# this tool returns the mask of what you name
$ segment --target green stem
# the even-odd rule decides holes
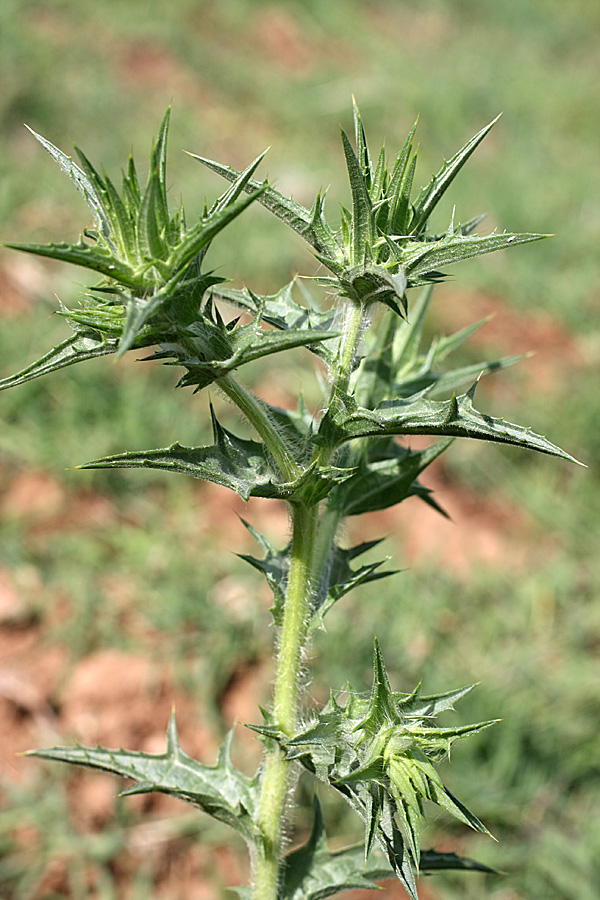
[[[348,387],[356,356],[357,349],[363,330],[366,315],[364,306],[360,303],[350,302],[346,309],[346,320],[344,324],[344,333],[342,338],[340,358],[334,380],[333,388],[346,392]]]
[[[337,363],[332,382],[327,407],[331,408],[337,391],[347,392],[356,357],[358,345],[362,335],[367,315],[364,307],[358,303],[348,301],[345,312],[343,331]],[[336,447],[321,447],[314,450],[313,461],[318,460],[321,466],[328,466]]]
[[[318,506],[295,505],[292,509],[292,521],[293,525],[289,575],[279,649],[277,676],[274,698],[274,715],[282,731],[291,736],[295,732],[298,706],[300,663],[306,638],[310,608],[311,586],[311,576],[318,516]]]
[[[274,695],[273,716],[280,730],[291,737],[297,727],[301,673],[302,653],[306,642],[310,608],[311,582],[317,585],[326,564],[339,521],[339,514],[325,511],[317,538],[318,505],[306,506],[298,504],[292,507],[292,537],[289,576],[283,615]],[[253,900],[277,900],[281,871],[286,799],[290,786],[291,765],[278,745],[272,742],[267,749],[258,816],[262,839],[254,860]],[[347,311],[337,368],[333,379],[332,397],[336,390],[347,391],[352,373],[358,345],[364,328],[365,310],[361,305],[352,303]],[[261,430],[247,410],[238,397],[239,384],[235,383],[234,393],[230,384],[222,385],[224,390],[245,413],[267,444],[285,476],[292,480],[286,473],[297,467],[278,434],[272,439],[264,422],[265,412],[259,408],[257,419]],[[328,450],[321,461],[325,466],[329,461],[332,450]]]
[[[262,439],[279,468],[285,480],[289,482],[294,481],[300,476],[301,472],[290,451],[278,431],[273,425],[263,404],[253,393],[247,390],[229,374],[217,381],[218,386],[238,407],[243,413]]]
[[[363,305],[352,302],[347,305],[338,364],[331,389],[330,402],[338,390],[347,391],[352,373],[355,359],[367,316],[366,309]],[[320,520],[316,543],[313,566],[313,580],[315,585],[319,584],[324,572],[340,521],[340,513],[334,508],[326,506]],[[332,447],[316,451],[315,456],[323,466],[328,465],[333,454]]]
[[[273,715],[278,726],[286,735],[293,735],[297,727],[303,649],[306,641],[310,607],[311,575],[318,517],[318,506],[295,505],[292,509],[292,522],[293,526],[289,576],[281,630],[274,696]],[[262,845],[258,848],[254,864],[254,900],[277,900],[281,864],[286,800],[290,784],[291,763],[285,759],[282,751],[274,742],[267,750],[259,810],[259,825],[262,835]]]

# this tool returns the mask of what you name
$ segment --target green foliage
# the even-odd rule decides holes
[[[166,187],[167,111],[152,153],[147,183],[143,191],[132,159],[120,191],[78,151],[80,166],[44,139],[36,136],[84,195],[96,225],[76,244],[8,244],[13,248],[82,266],[103,276],[79,308],[59,311],[75,334],[32,365],[0,383],[4,389],[86,359],[141,348],[156,348],[144,361],[159,360],[185,369],[176,386],[193,386],[196,392],[212,384],[233,402],[256,434],[243,439],[224,427],[212,411],[213,445],[113,453],[81,468],[147,468],[185,474],[229,488],[247,501],[254,496],[285,501],[291,518],[291,541],[281,551],[249,525],[264,557],[242,557],[265,576],[274,597],[272,615],[279,634],[274,697],[263,726],[253,726],[265,742],[265,761],[251,778],[232,766],[229,736],[214,767],[199,764],[181,750],[172,719],[165,755],[82,747],[37,751],[41,757],[103,769],[136,782],[125,794],[157,791],[182,798],[240,833],[252,847],[255,900],[319,900],[340,891],[373,884],[373,879],[394,874],[415,900],[417,872],[448,868],[487,871],[485,866],[434,851],[420,852],[425,800],[438,804],[462,824],[487,835],[487,828],[443,783],[436,767],[459,739],[485,731],[495,720],[444,728],[433,721],[470,689],[427,695],[392,692],[379,646],[375,644],[373,688],[369,695],[347,688],[345,701],[333,695],[324,709],[306,710],[301,702],[302,661],[307,642],[337,601],[355,589],[392,574],[376,562],[351,565],[378,542],[344,548],[335,535],[344,517],[385,509],[414,496],[443,513],[419,477],[458,437],[510,444],[576,463],[576,459],[528,428],[477,412],[472,405],[475,387],[457,395],[459,385],[516,362],[518,357],[445,368],[447,358],[477,329],[476,325],[425,346],[424,322],[433,284],[446,277],[440,267],[539,239],[535,234],[473,234],[479,218],[434,234],[429,219],[454,179],[495,122],[478,132],[413,198],[414,127],[390,168],[383,148],[373,164],[359,111],[354,105],[355,146],[342,130],[342,147],[350,185],[351,208],[341,207],[341,225],[334,229],[325,218],[323,193],[309,210],[253,177],[261,156],[243,172],[197,157],[232,183],[190,229],[181,206],[172,216],[168,209]],[[202,268],[211,241],[256,199],[305,240],[332,275],[316,278],[335,294],[334,310],[322,309],[309,296],[296,303],[290,283],[273,295],[258,298],[252,291],[215,287],[224,281]],[[363,847],[329,852],[319,808],[307,844],[282,856],[286,803],[295,761],[338,792],[366,823]],[[304,346],[328,373],[320,410],[313,413],[300,397],[297,409],[280,410],[262,401],[237,379],[241,365]],[[412,435],[442,438],[427,449],[414,450],[394,440]],[[220,304],[224,301],[251,315],[227,321]],[[419,285],[426,288],[413,306],[407,292]],[[387,858],[370,862],[376,841]],[[451,398],[433,400],[433,395],[450,391]]]
[[[258,836],[255,824],[258,778],[249,779],[233,766],[230,756],[231,733],[221,749],[216,766],[210,767],[204,766],[187,755],[179,744],[174,715],[169,724],[166,753],[159,755],[148,754],[132,751],[80,747],[39,750],[32,754],[42,758],[75,764],[105,771],[133,780],[136,784],[125,791],[124,795],[159,792],[177,797],[200,808],[216,819],[235,829],[249,842],[257,841]]]
[[[520,446],[575,462],[573,457],[553,445],[544,437],[533,433],[530,429],[479,413],[473,407],[472,402],[475,392],[476,384],[466,393],[446,401],[435,401],[427,399],[422,394],[404,398],[385,400],[378,410],[370,410],[359,407],[350,395],[340,392],[336,395],[326,417],[322,423],[316,440],[324,446],[336,448],[345,442],[356,438],[413,434],[435,435],[476,438]]]
[[[6,244],[12,248],[66,262],[92,270],[104,276],[105,280],[93,289],[99,296],[93,295],[83,313],[64,311],[71,321],[119,339],[118,354],[133,347],[156,343],[157,332],[141,335],[147,321],[160,315],[162,338],[167,332],[171,310],[176,304],[180,321],[193,314],[206,289],[219,280],[200,271],[203,258],[215,236],[260,194],[260,188],[246,197],[240,196],[261,158],[257,159],[213,205],[195,226],[187,228],[182,206],[171,216],[168,210],[166,174],[167,139],[170,115],[169,109],[164,118],[152,153],[149,174],[145,189],[141,190],[134,160],[130,157],[127,172],[123,173],[121,195],[107,176],[99,173],[80,149],[76,148],[81,167],[46,139],[32,132],[82,193],[93,216],[95,229],[86,229],[78,244]]]
[[[290,760],[299,760],[306,769],[339,791],[365,822],[365,853],[368,857],[377,839],[410,897],[417,897],[413,869],[420,866],[420,821],[424,814],[423,800],[432,800],[456,818],[478,831],[488,833],[485,827],[443,784],[434,764],[448,756],[455,741],[484,730],[495,723],[491,721],[453,728],[436,726],[433,722],[438,713],[453,709],[453,704],[472,688],[421,697],[418,688],[409,695],[392,692],[381,651],[375,641],[373,687],[369,695],[358,693],[348,685],[345,700],[339,703],[334,695],[320,713],[299,733],[290,738],[271,724],[269,714],[266,726],[252,726],[258,733],[279,743]]]
[[[357,569],[351,568],[351,561],[375,547],[381,541],[372,541],[363,543],[350,549],[343,549],[335,543],[330,551],[329,564],[311,599],[309,631],[319,628],[324,628],[323,617],[339,599],[357,587],[395,574],[391,571],[379,572],[382,561],[367,564]],[[276,550],[268,540],[249,524],[244,522],[246,527],[255,539],[264,554],[262,560],[248,555],[239,556],[263,574],[274,597],[274,603],[271,610],[275,625],[281,625],[283,621],[286,591],[290,569],[291,543],[281,551]]]
[[[356,889],[375,890],[380,887],[375,881],[387,878],[389,871],[384,858],[375,849],[365,863],[363,845],[355,845],[333,852],[328,849],[321,806],[315,797],[313,826],[310,836],[305,844],[285,856],[284,880],[279,893],[280,900],[323,900],[342,891]],[[451,853],[439,853],[435,851],[424,851],[421,855],[421,872],[432,872],[447,870],[470,870],[493,873],[490,868]],[[238,895],[243,898],[251,896],[248,888],[237,889]]]
[[[356,387],[356,394],[363,405],[374,408],[391,395],[405,399],[415,394],[429,390],[432,395],[445,391],[454,391],[464,383],[471,383],[483,374],[489,374],[518,362],[523,356],[506,357],[496,360],[480,360],[476,363],[455,368],[438,368],[485,324],[485,320],[463,329],[452,335],[441,337],[436,336],[427,347],[422,347],[425,342],[424,329],[433,291],[430,287],[421,293],[411,307],[411,321],[408,325],[398,321],[396,317],[389,315],[388,320],[372,340],[372,350],[363,358],[360,379]]]
[[[355,151],[343,129],[342,140],[352,198],[352,211],[342,208],[341,228],[335,229],[328,224],[324,214],[325,196],[319,193],[310,211],[271,187],[266,187],[256,199],[313,246],[317,259],[336,276],[317,279],[356,303],[367,307],[374,303],[382,303],[403,317],[407,309],[406,290],[411,287],[439,281],[445,277],[438,268],[514,245],[540,239],[543,235],[523,234],[495,234],[479,237],[470,234],[480,218],[461,226],[451,222],[445,235],[429,233],[429,220],[437,205],[464,164],[497,120],[493,121],[462,148],[420,192],[413,203],[411,196],[416,157],[413,153],[414,127],[389,172],[383,147],[376,165],[372,163],[359,110],[354,103]],[[195,158],[236,185],[243,174],[237,170],[193,154]],[[247,191],[258,190],[263,186],[249,178],[243,188]]]

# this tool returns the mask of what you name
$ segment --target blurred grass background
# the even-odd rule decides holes
[[[418,115],[421,183],[499,111],[505,113],[450,192],[459,219],[487,211],[484,227],[556,234],[554,239],[464,265],[437,293],[438,326],[447,330],[495,310],[484,347],[501,353],[535,350],[536,357],[482,385],[481,408],[543,431],[589,466],[586,472],[512,449],[455,444],[430,481],[455,523],[424,513],[413,500],[395,514],[351,524],[349,537],[390,535],[389,550],[403,574],[343,601],[315,642],[311,693],[322,700],[328,686],[369,685],[372,633],[378,632],[396,688],[409,690],[420,677],[429,692],[482,681],[457,712],[463,721],[504,716],[503,724],[456,749],[448,782],[501,840],[498,846],[434,818],[430,841],[484,860],[508,873],[502,878],[463,877],[426,880],[424,897],[511,900],[596,900],[600,882],[599,741],[600,561],[599,330],[600,144],[600,6],[581,0],[518,0],[262,2],[184,0],[93,4],[5,0],[0,7],[0,239],[36,241],[74,239],[87,220],[83,201],[24,128],[23,121],[67,151],[74,141],[115,176],[133,147],[142,168],[165,107],[173,101],[169,164],[174,204],[182,194],[190,218],[224,186],[181,152],[183,148],[242,168],[268,145],[272,146],[262,171],[301,202],[311,203],[318,188],[330,186],[329,210],[348,198],[337,123],[351,127],[351,94],[357,95],[372,147],[395,151]],[[67,467],[112,451],[207,440],[206,399],[170,392],[170,371],[99,360],[0,396],[0,581],[13,606],[0,628],[10,649],[35,634],[31,659],[64,650],[51,710],[58,724],[76,667],[106,649],[172,663],[174,689],[187,693],[216,736],[226,727],[236,686],[266,691],[269,676],[268,600],[260,583],[232,554],[250,550],[236,510],[277,539],[286,517],[263,503],[244,508],[221,491],[157,475],[77,473]],[[10,761],[1,777],[5,803],[0,815],[0,895],[7,900],[68,897],[221,897],[226,878],[210,859],[195,859],[203,880],[193,885],[185,854],[196,853],[190,832],[200,828],[216,854],[225,836],[184,816],[168,838],[182,877],[173,883],[128,838],[137,820],[125,802],[99,823],[77,818],[70,778]],[[57,300],[76,297],[78,273],[1,251],[2,375],[12,373],[62,338],[61,323],[51,316]],[[275,290],[297,272],[314,273],[315,263],[300,243],[262,209],[250,209],[211,250],[211,265],[257,291]],[[294,368],[275,360],[261,377],[283,403],[297,393],[303,356]],[[0,678],[4,720],[20,727],[31,707]],[[353,820],[330,803],[330,823],[352,838]],[[4,674],[21,658],[13,648],[0,665]]]

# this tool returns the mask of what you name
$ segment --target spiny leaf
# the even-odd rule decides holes
[[[310,243],[316,251],[325,257],[335,259],[339,254],[339,248],[332,241],[324,242],[322,238],[312,224],[310,211],[285,196],[269,185],[265,186],[252,179],[243,188],[247,191],[254,191],[262,187],[263,191],[258,199],[259,203],[267,208]],[[239,178],[242,173],[230,167],[194,154],[189,153],[192,157],[205,165],[213,171],[232,182]]]
[[[402,175],[402,179],[399,184],[393,203],[389,225],[389,229],[392,234],[403,235],[409,230],[409,218],[411,210],[410,200],[416,167],[417,157],[415,154],[408,168]],[[412,139],[413,131],[409,136],[412,147]]]
[[[191,318],[192,323],[198,320],[202,298],[206,290],[222,280],[210,273],[200,274],[200,264],[197,268],[198,274],[186,277],[189,272],[179,271],[156,290],[147,292],[144,296],[123,295],[123,315],[119,346],[117,353],[118,358],[135,345],[143,331],[147,330],[149,322],[156,319],[157,339],[153,342],[165,345],[168,340],[177,340],[177,332],[185,327]]]
[[[385,146],[382,146],[379,155],[373,176],[370,192],[371,200],[375,204],[384,197],[387,186],[388,177],[386,161]],[[376,220],[379,227],[383,230],[388,230],[380,224],[380,218],[378,213]],[[386,208],[384,203],[382,208]]]
[[[360,405],[373,409],[391,397],[408,398],[429,388],[432,397],[443,392],[455,391],[466,383],[472,383],[483,374],[488,374],[510,366],[525,358],[524,354],[492,360],[484,360],[444,371],[437,371],[437,366],[489,320],[485,319],[448,336],[436,337],[428,348],[420,350],[426,314],[434,287],[429,284],[411,306],[408,320],[401,321],[395,316],[388,316],[387,321],[375,333],[375,338],[364,358],[355,396]]]
[[[418,394],[408,398],[384,401],[376,411],[360,408],[350,396],[338,394],[336,401],[322,421],[320,430],[314,439],[316,443],[337,446],[348,440],[359,437],[412,434],[466,437],[520,446],[577,463],[573,457],[530,429],[479,413],[472,406],[476,384],[466,393],[446,401],[435,401]]]
[[[366,265],[370,260],[370,249],[372,241],[371,216],[372,206],[364,173],[345,132],[341,129],[341,135],[351,189],[353,205],[352,216],[352,226],[350,256],[353,266]]]
[[[319,802],[315,797],[314,810],[314,820],[311,835],[305,844],[289,853],[284,859],[284,877],[282,886],[278,895],[278,900],[323,900],[345,890],[378,889],[375,879],[391,878],[393,873],[383,858],[369,860],[365,866],[363,847],[355,846],[332,852],[328,850],[322,814]]]
[[[141,255],[137,252],[138,242],[135,219],[128,210],[109,177],[105,173],[104,182],[106,194],[106,204],[109,209],[119,256],[125,259],[133,266],[138,266],[142,262]]]
[[[29,244],[9,242],[3,245],[8,248],[65,262],[93,270],[130,288],[138,290],[145,285],[143,277],[137,274],[133,268],[113,255],[110,251],[102,247],[90,245],[81,240],[78,244],[60,243],[36,244]]]
[[[82,361],[117,352],[118,342],[113,339],[108,339],[100,334],[91,332],[84,334],[75,334],[58,345],[41,358],[14,375],[0,380],[0,390],[4,390],[30,381],[34,379]]]
[[[283,860],[291,868],[295,881],[290,885],[291,878],[285,877],[277,900],[290,900],[289,891],[295,889],[293,884],[298,884],[299,895],[291,893],[291,900],[321,900],[349,889],[376,890],[381,887],[375,883],[393,877],[394,873],[382,852],[376,849],[370,853],[366,862],[363,844],[359,844],[331,852],[322,848],[319,834],[314,839],[312,833],[307,843],[287,855]],[[451,870],[465,872],[470,871],[488,874],[498,874],[498,870],[466,857],[462,857],[452,852],[442,852],[431,849],[421,851],[419,872],[424,875]],[[232,889],[243,900],[251,900],[252,888],[241,887]],[[316,893],[301,893],[316,884]]]
[[[132,296],[126,299],[125,306],[125,315],[117,353],[118,359],[133,346],[144,325],[148,320],[153,312],[159,305],[164,296],[161,291],[149,297],[142,297]]]
[[[332,548],[320,583],[315,589],[311,602],[311,616],[309,624],[309,632],[324,628],[323,619],[337,601],[358,586],[395,574],[394,571],[377,571],[386,560],[370,563],[356,569],[351,567],[351,562],[374,547],[381,542],[376,540],[362,543],[349,549],[344,549],[335,544]],[[281,550],[277,550],[266,537],[243,520],[242,521],[264,554],[261,559],[245,554],[239,554],[241,558],[263,574],[273,594],[274,601],[271,611],[275,625],[282,625],[284,605],[289,574],[291,545],[289,543]]]
[[[396,322],[392,344],[389,350],[392,370],[389,374],[388,383],[391,390],[393,386],[394,379],[398,374],[410,371],[416,364],[424,329],[426,316],[431,300],[433,292],[433,285],[429,285],[421,291],[419,296],[411,307],[410,318],[406,323]]]
[[[490,874],[498,874],[498,870],[466,857],[462,857],[452,852],[442,852],[431,849],[427,850],[421,852],[420,867],[420,872],[424,874],[429,874],[438,871],[453,870],[472,871]]]
[[[441,361],[463,344],[472,336],[489,322],[493,317],[489,316],[485,318],[465,327],[450,335],[438,337],[435,343],[435,356],[436,360]]]
[[[174,364],[184,366],[188,371],[181,379],[179,386],[196,385],[198,390],[245,364],[265,356],[302,346],[311,346],[316,343],[331,339],[336,335],[311,329],[282,331],[266,331],[260,328],[258,319],[246,325],[239,325],[235,322],[227,325],[205,315],[191,324],[185,331],[180,342],[165,342],[162,350],[155,358],[173,358]]]
[[[403,269],[394,274],[379,266],[367,265],[362,265],[346,269],[339,278],[339,285],[344,295],[365,307],[375,303],[381,303],[389,307],[400,317],[405,318],[407,305],[406,296],[407,281]]]
[[[112,252],[118,255],[121,248],[117,246],[119,242],[119,225],[117,212],[113,207],[110,194],[104,179],[97,171],[79,147],[75,146],[84,173],[94,188],[97,196],[102,204],[105,213],[110,223],[110,231],[108,234],[103,231],[99,231],[99,241]]]
[[[415,372],[413,376],[400,379],[394,387],[393,393],[400,397],[409,397],[424,391],[428,389],[432,397],[445,393],[454,392],[467,383],[473,384],[474,380],[478,380],[481,376],[493,373],[516,364],[526,358],[528,354],[521,354],[493,360],[482,360],[478,362],[439,373],[433,371],[432,366],[438,358],[437,347],[433,344],[431,354],[425,358],[420,372]]]
[[[170,120],[171,107],[169,106],[166,111],[160,126],[158,138],[153,148],[149,176],[149,181],[156,181],[156,187],[152,189],[156,192],[155,203],[155,216],[159,232],[166,233],[169,223],[166,178],[167,143]]]
[[[362,121],[359,108],[354,97],[352,97],[355,134],[356,157],[364,177],[366,186],[369,192],[371,192],[373,175],[373,170],[367,143],[365,131]]]
[[[123,295],[123,306],[115,308],[115,317],[120,312],[119,345],[117,353],[118,358],[134,346],[138,345],[142,335],[149,331],[156,335],[152,343],[165,345],[170,340],[177,340],[177,334],[188,325],[196,322],[201,315],[200,308],[205,291],[222,280],[208,272],[185,278],[179,272],[159,289],[142,297],[131,295]],[[95,311],[91,310],[89,314],[91,317]],[[148,341],[143,346],[147,346],[152,342]],[[159,358],[161,354],[156,354],[155,358]]]
[[[167,750],[164,754],[150,754],[134,751],[108,749],[99,746],[94,748],[78,745],[71,748],[55,748],[33,751],[30,755],[47,760],[64,762],[105,771],[135,781],[134,786],[124,791],[123,795],[158,792],[173,796],[192,804],[237,831],[251,843],[259,839],[259,831],[256,823],[259,789],[259,777],[250,779],[233,766],[230,755],[232,733],[231,731],[221,749],[215,766],[204,766],[183,751],[178,740],[174,717],[170,717]]]
[[[288,331],[305,329],[317,331],[321,333],[329,331],[332,339],[339,336],[340,332],[335,327],[335,311],[323,311],[314,303],[309,306],[302,306],[293,299],[292,292],[295,282],[291,281],[274,295],[258,297],[246,288],[240,290],[227,287],[220,287],[212,292],[213,296],[237,307],[260,315],[261,320],[281,330]],[[322,342],[309,344],[309,349],[329,364],[333,358],[330,349]]]
[[[220,211],[235,202],[242,193],[249,185],[252,176],[268,151],[264,151],[234,180],[231,187],[215,201],[211,213]],[[266,187],[264,184],[260,187]]]
[[[207,219],[203,219],[187,232],[183,240],[177,245],[169,256],[168,263],[172,271],[175,272],[184,267],[205,248],[217,235],[221,231],[255,200],[259,198],[264,191],[264,187],[259,185],[258,189],[250,194],[250,196],[240,198],[223,209],[211,214]]]
[[[55,160],[69,177],[84,197],[93,214],[96,226],[104,238],[108,240],[111,235],[111,223],[104,207],[103,199],[90,179],[75,163],[72,158],[64,153],[50,142],[27,126],[26,127]]]
[[[150,176],[140,204],[136,228],[141,254],[146,260],[165,260],[168,254],[168,247],[165,239],[167,226],[164,222],[165,213],[161,208],[164,199],[162,195],[162,189],[157,169]]]
[[[286,486],[277,483],[277,472],[272,469],[269,457],[262,443],[238,438],[217,423],[213,412],[213,426],[217,431],[217,442],[211,446],[195,448],[183,447],[178,442],[167,448],[143,451],[133,451],[104,457],[83,465],[78,468],[139,468],[156,469],[187,475],[224,486],[234,491],[247,501],[251,496],[276,497],[285,494]],[[291,488],[287,485],[288,494]]]
[[[238,554],[238,556],[263,574],[273,594],[274,602],[271,610],[275,624],[280,625],[282,621],[284,603],[289,574],[290,558],[290,543],[281,551],[276,549],[270,541],[246,521],[242,519],[243,524],[255,540],[264,554],[263,558],[259,559],[248,554]]]
[[[373,687],[369,693],[358,693],[349,685],[344,693],[345,701],[333,696],[323,710],[296,735],[290,739],[271,722],[255,729],[280,743],[289,759],[297,759],[308,769],[340,792],[365,821],[365,848],[370,852],[375,838],[384,850],[393,869],[412,899],[417,897],[413,868],[420,863],[420,823],[425,799],[433,800],[461,821],[479,831],[487,832],[482,823],[444,787],[433,763],[447,755],[453,742],[490,726],[494,722],[484,722],[452,728],[438,728],[432,720],[437,713],[449,709],[469,688],[428,697],[421,696],[419,687],[408,695],[392,691],[381,651],[376,640],[374,648]]]
[[[368,408],[374,408],[383,400],[389,397],[393,387],[396,368],[394,357],[394,346],[395,336],[399,327],[412,331],[414,325],[406,320],[402,320],[392,312],[386,312],[384,322],[380,322],[378,327],[367,333],[368,349],[361,363],[359,376],[357,380],[355,395],[356,399],[359,404]]]
[[[124,202],[128,203],[130,215],[135,213],[139,207],[141,200],[141,194],[134,158],[130,153],[127,173],[122,173],[123,184]]]
[[[506,248],[543,239],[548,235],[534,234],[491,234],[486,236],[469,236],[455,235],[449,238],[418,245],[408,243],[404,252],[404,265],[410,282],[420,275],[428,277],[431,272],[436,280],[440,280],[437,268]]]
[[[214,237],[252,202],[264,188],[260,186],[248,196],[239,197],[259,161],[255,161],[236,181],[232,187],[194,227],[186,231],[183,210],[178,210],[171,220],[168,212],[166,186],[166,152],[170,110],[166,111],[154,146],[146,189],[141,193],[134,163],[130,157],[128,173],[123,175],[123,198],[108,177],[102,177],[84,153],[78,150],[82,168],[44,139],[38,138],[84,194],[95,215],[97,230],[84,232],[94,243],[34,245],[10,244],[12,248],[64,261],[96,271],[105,277],[109,288],[117,295],[126,311],[118,354],[122,354],[133,345],[141,328],[159,308],[173,299],[173,293],[183,280],[189,280],[188,271],[205,253]]]
[[[330,258],[325,264],[330,267],[335,266],[335,260],[341,259],[342,253],[338,236],[329,225],[325,217],[324,208],[325,204],[326,192],[320,191],[317,196],[310,211],[310,232],[313,237],[313,245],[318,253],[319,249],[317,243],[322,247],[327,248],[327,253]],[[321,254],[325,258],[325,254]]]
[[[394,570],[378,571],[380,567],[387,560],[382,560],[372,563],[366,564],[355,569],[350,564],[354,559],[370,550],[379,544],[379,539],[360,544],[348,549],[344,549],[334,543],[328,558],[324,575],[312,601],[312,616],[309,625],[309,632],[319,629],[324,629],[323,619],[337,601],[357,587],[396,574]]]
[[[498,121],[499,115],[470,140],[465,145],[450,161],[445,162],[439,173],[432,178],[428,187],[422,189],[415,203],[410,228],[411,233],[417,232],[422,229],[439,201],[462,167],[493,126]]]
[[[213,291],[213,296],[235,306],[255,313],[259,313],[262,320],[282,330],[288,330],[300,328],[316,328],[322,331],[331,329],[333,336],[338,336],[339,332],[333,330],[334,311],[320,310],[316,304],[304,306],[294,301],[292,292],[296,282],[292,281],[282,287],[276,294],[258,297],[246,288],[241,290],[223,286]]]
[[[378,453],[379,443],[375,444],[370,454],[363,458],[357,472],[333,490],[328,499],[328,505],[338,510],[341,516],[359,515],[364,513],[388,508],[415,494],[428,500],[425,488],[416,480],[423,470],[451,445],[453,438],[447,438],[421,451],[412,451],[395,443],[387,444],[383,451]]]
[[[281,482],[278,470],[274,466],[264,444],[250,440],[241,439],[220,425],[211,409],[215,444],[207,447],[189,448],[176,443],[167,448],[154,450],[126,452],[101,458],[85,464],[78,468],[140,468],[157,469],[190,476],[226,487],[234,491],[247,501],[251,496],[291,501],[295,499],[309,498],[318,503],[339,480],[348,476],[348,472],[328,467],[320,470],[314,465],[305,469],[297,480],[292,482]]]

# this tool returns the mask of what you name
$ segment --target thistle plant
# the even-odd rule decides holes
[[[169,112],[164,117],[143,188],[131,157],[119,189],[77,149],[78,162],[33,133],[84,196],[94,220],[77,243],[10,244],[6,246],[85,267],[99,277],[74,308],[59,308],[73,334],[39,360],[0,384],[4,389],[98,356],[148,349],[143,361],[157,360],[182,370],[177,386],[218,390],[229,398],[252,428],[254,438],[239,437],[212,416],[213,444],[201,447],[180,446],[125,452],[95,460],[81,468],[150,468],[192,476],[231,489],[247,501],[256,496],[285,503],[292,529],[278,548],[246,522],[260,552],[241,557],[263,574],[273,595],[272,617],[276,628],[276,662],[273,698],[250,726],[264,745],[263,762],[252,777],[232,764],[230,732],[213,767],[192,759],[180,747],[174,718],[169,722],[165,754],[78,746],[34,751],[37,756],[107,771],[134,782],[123,794],[162,792],[179,798],[236,830],[247,842],[252,862],[252,885],[237,892],[254,900],[318,900],[395,875],[413,900],[417,897],[416,874],[448,869],[491,871],[473,860],[420,847],[420,831],[428,800],[474,830],[488,832],[484,824],[445,786],[439,768],[455,742],[495,724],[439,725],[436,716],[451,709],[471,687],[427,695],[418,687],[406,693],[392,690],[380,646],[374,641],[372,690],[362,693],[349,684],[333,691],[325,708],[312,710],[304,693],[306,645],[341,598],[355,588],[392,575],[380,562],[360,562],[377,541],[346,548],[338,535],[344,518],[390,507],[412,496],[444,513],[421,479],[423,471],[459,437],[514,445],[575,462],[572,457],[532,430],[480,412],[473,405],[479,377],[517,362],[519,356],[454,366],[449,357],[482,323],[428,342],[424,328],[434,286],[456,262],[541,239],[539,234],[476,233],[480,217],[435,233],[429,222],[443,195],[495,122],[480,131],[417,193],[413,189],[416,161],[413,127],[397,157],[389,163],[383,147],[376,160],[370,154],[359,110],[354,106],[355,143],[340,133],[352,200],[334,226],[326,216],[323,192],[309,210],[254,176],[263,156],[242,171],[190,154],[229,182],[227,190],[190,226],[182,209],[168,211],[166,157]],[[206,268],[205,257],[218,234],[251,203],[259,203],[307,241],[319,264],[314,280],[326,288],[327,301],[319,304],[293,281],[270,297],[235,288]],[[275,408],[243,384],[243,364],[297,347],[306,347],[322,378],[323,396],[315,411],[300,396],[294,409]],[[307,842],[293,849],[293,792],[301,769],[342,796],[364,822],[363,842],[334,852],[328,848],[322,811],[315,799],[313,830]],[[411,434],[435,438],[426,449],[410,449]],[[239,309],[239,317],[225,322],[223,305]]]

